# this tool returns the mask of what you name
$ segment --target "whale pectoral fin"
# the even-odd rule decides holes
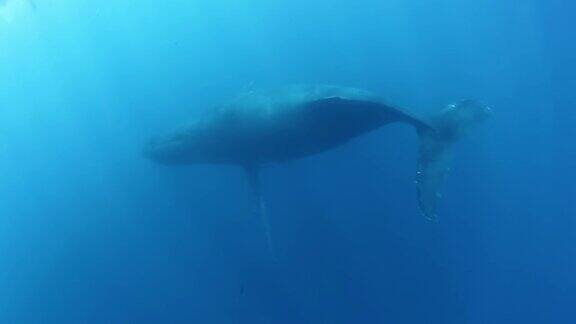
[[[244,166],[244,167],[253,195],[255,199],[255,213],[258,214],[261,219],[263,224],[267,242],[268,248],[273,257],[275,258],[274,248],[271,233],[271,229],[267,213],[266,203],[265,202],[262,191],[260,177],[260,170],[259,166],[249,165]]]

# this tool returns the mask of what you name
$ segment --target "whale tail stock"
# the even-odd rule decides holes
[[[438,114],[429,119],[427,125],[418,128],[420,143],[416,179],[419,208],[428,220],[437,220],[437,204],[441,196],[440,192],[442,184],[449,170],[452,157],[452,144],[462,137],[467,131],[487,119],[491,113],[490,108],[474,100],[462,100],[462,101],[449,105]]]

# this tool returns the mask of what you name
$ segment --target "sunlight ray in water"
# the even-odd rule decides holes
[[[18,20],[25,17],[29,16],[35,8],[35,4],[30,0],[0,0],[0,23],[13,23]]]

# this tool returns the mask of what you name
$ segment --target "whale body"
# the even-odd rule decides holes
[[[262,197],[257,172],[264,165],[296,159],[319,153],[345,143],[351,139],[391,123],[404,123],[414,126],[420,138],[420,154],[417,163],[416,179],[419,207],[428,219],[435,219],[437,202],[440,196],[440,187],[449,167],[451,146],[466,130],[486,119],[491,112],[487,106],[472,100],[465,100],[449,105],[434,116],[425,118],[407,110],[392,106],[371,92],[354,88],[324,85],[294,85],[268,90],[254,90],[248,91],[225,103],[215,107],[191,124],[163,136],[154,138],[146,145],[145,156],[154,161],[167,165],[212,164],[234,164],[245,168],[257,196]]]

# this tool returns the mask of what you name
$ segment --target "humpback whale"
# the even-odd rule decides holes
[[[405,123],[414,126],[419,136],[419,156],[416,169],[416,181],[418,204],[425,217],[432,220],[437,218],[437,203],[440,197],[440,187],[448,171],[452,144],[473,126],[485,120],[490,114],[490,108],[474,100],[464,100],[448,105],[433,116],[425,117],[401,108],[390,105],[378,96],[368,91],[354,88],[325,85],[294,85],[268,90],[250,90],[223,104],[219,105],[189,125],[166,135],[154,138],[147,143],[144,150],[145,156],[153,161],[170,165],[207,164],[231,164],[243,167],[259,203],[261,217],[266,216],[258,174],[262,167],[269,164],[301,158],[328,150],[344,143],[353,138],[391,123]],[[268,226],[265,221],[269,243],[270,237]]]

